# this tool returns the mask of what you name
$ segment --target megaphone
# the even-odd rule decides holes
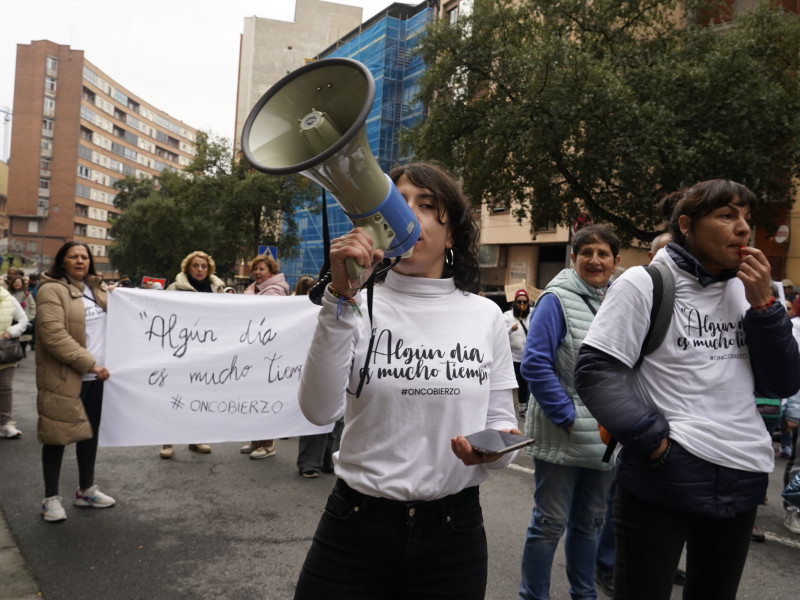
[[[353,224],[364,228],[371,237],[376,248],[383,249],[386,257],[409,256],[420,234],[420,226],[413,212],[388,176],[382,172],[370,150],[366,135],[365,124],[374,100],[375,84],[370,71],[360,62],[345,58],[329,58],[308,64],[288,74],[273,86],[259,99],[246,120],[242,134],[242,150],[249,163],[258,170],[273,175],[300,173],[328,190],[336,199]],[[348,275],[353,279],[360,277],[361,269],[353,260],[347,262]]]

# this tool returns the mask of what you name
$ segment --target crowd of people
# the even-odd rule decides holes
[[[389,175],[421,224],[412,255],[389,260],[364,229],[356,228],[332,242],[316,328],[301,378],[297,401],[306,419],[317,426],[333,425],[333,432],[299,438],[297,470],[305,479],[335,472],[336,479],[299,575],[295,599],[370,599],[388,586],[398,598],[483,598],[486,590],[488,553],[479,494],[479,484],[517,458],[517,451],[493,455],[472,446],[465,436],[488,428],[507,432],[532,438],[533,490],[531,521],[521,543],[520,600],[549,599],[554,555],[563,536],[570,598],[598,598],[598,590],[617,599],[670,599],[674,583],[684,584],[684,599],[735,599],[755,522],[775,460],[772,435],[756,407],[756,397],[784,399],[781,424],[787,458],[784,475],[787,485],[800,471],[798,432],[800,402],[800,301],[790,280],[774,285],[769,260],[751,242],[751,221],[759,201],[745,186],[726,180],[705,181],[665,197],[660,207],[668,230],[653,240],[649,265],[619,270],[620,242],[609,225],[586,225],[571,236],[571,266],[556,274],[536,299],[522,286],[505,312],[479,293],[478,236],[469,205],[454,178],[434,163],[414,163],[394,168]],[[104,364],[108,287],[98,274],[87,245],[69,241],[39,280],[10,272],[0,288],[0,330],[3,338],[24,340],[36,355],[38,424],[45,488],[41,516],[50,523],[66,519],[58,482],[65,445],[75,443],[79,474],[73,505],[107,509],[116,501],[98,488],[94,475],[105,380],[113,375]],[[237,293],[216,275],[212,256],[198,250],[185,257],[170,290],[207,293]],[[259,255],[250,262],[251,282],[244,295],[289,296],[289,285],[272,255]],[[14,361],[0,365],[0,438],[22,436],[11,417]],[[252,440],[240,450],[256,460],[276,455],[275,440]],[[786,502],[784,525],[800,535],[800,510]],[[318,281],[303,275],[292,293],[306,296]],[[203,455],[212,452],[209,444],[195,443],[188,448]],[[353,261],[365,272],[355,281],[350,274]],[[164,445],[160,457],[173,458],[174,446]],[[685,551],[686,572],[678,565]]]

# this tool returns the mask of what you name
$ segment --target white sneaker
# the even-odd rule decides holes
[[[65,520],[67,516],[61,502],[61,497],[57,496],[52,496],[44,499],[42,502],[41,514],[44,520],[49,522],[53,522]]]
[[[3,425],[0,429],[0,438],[5,438],[10,439],[15,438],[19,438],[22,436],[22,432],[15,427],[16,423],[14,421],[10,421]]]
[[[104,508],[113,506],[116,503],[114,499],[100,491],[97,485],[93,485],[82,493],[79,488],[76,490],[75,499],[73,503],[75,506],[82,507]]]
[[[273,456],[277,453],[275,444],[274,443],[270,446],[260,447],[253,450],[249,455],[251,459],[264,459]]]
[[[784,526],[790,531],[796,534],[800,534],[800,511],[793,510],[795,511],[786,511],[784,519]]]

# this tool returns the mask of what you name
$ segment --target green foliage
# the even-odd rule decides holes
[[[654,207],[661,196],[709,178],[731,178],[744,184],[769,203],[789,205],[793,197],[793,178],[800,174],[800,97],[797,74],[800,45],[800,19],[767,3],[722,25],[704,26],[719,19],[725,6],[700,1],[586,0],[476,0],[472,17],[452,25],[443,21],[432,24],[418,51],[430,68],[422,77],[419,97],[429,109],[429,117],[404,137],[419,157],[440,159],[462,177],[465,190],[474,201],[517,208],[518,219],[530,218],[534,228],[571,223],[578,213],[587,209],[593,219],[614,225],[622,240],[650,239],[662,225]]]
[[[202,250],[212,255],[221,278],[232,274],[239,258],[251,259],[260,244],[277,246],[280,256],[287,257],[295,255],[299,243],[296,224],[293,218],[296,205],[305,200],[309,188],[308,180],[302,177],[274,177],[252,171],[244,161],[234,163],[229,142],[223,138],[212,138],[201,132],[196,139],[197,154],[191,164],[181,173],[165,170],[157,180],[126,178],[115,184],[119,191],[114,204],[125,211],[112,226],[111,234],[114,239],[108,252],[113,268],[135,280],[143,275],[162,276],[172,281],[179,270],[182,258],[194,250]]]

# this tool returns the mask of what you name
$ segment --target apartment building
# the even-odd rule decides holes
[[[32,270],[46,269],[60,246],[70,240],[85,242],[91,249],[99,271],[113,275],[107,252],[111,222],[119,213],[112,203],[116,193],[113,183],[129,174],[142,179],[155,177],[166,168],[182,170],[193,158],[196,130],[138,97],[86,59],[83,51],[45,40],[17,45],[17,56],[8,190],[6,207],[9,221],[7,242],[9,251]]]
[[[269,88],[287,74],[299,67],[347,33],[360,25],[362,21],[362,8],[317,0],[297,0],[295,6],[295,19],[290,22],[253,16],[245,18],[243,32],[240,41],[240,53],[235,132],[235,148],[240,148],[241,135],[244,124],[252,108]]]

